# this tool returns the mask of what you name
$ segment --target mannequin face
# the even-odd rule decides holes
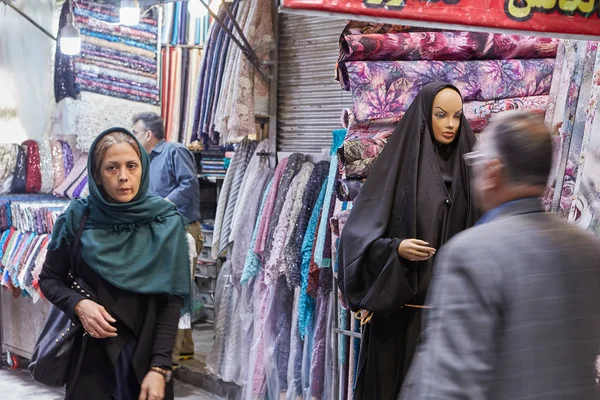
[[[129,143],[119,143],[111,146],[107,149],[101,163],[99,171],[99,180],[98,184],[103,188],[105,193],[108,197],[107,201],[114,203],[127,203],[134,199],[139,191],[142,173],[141,161],[135,149]]]
[[[432,114],[432,126],[434,138],[439,144],[446,145],[453,143],[457,135],[461,120],[463,103],[460,95],[453,89],[446,88],[439,92],[435,98],[433,103]]]

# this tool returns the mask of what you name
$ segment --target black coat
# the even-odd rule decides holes
[[[453,86],[442,83],[432,83],[423,88],[405,114],[380,155],[355,202],[340,239],[339,256],[339,287],[347,303],[354,311],[364,309],[373,313],[371,322],[364,326],[359,363],[355,399],[396,399],[416,347],[420,332],[421,309],[402,307],[406,304],[422,305],[432,276],[433,258],[423,262],[412,262],[400,257],[397,251],[402,240],[411,238],[422,239],[438,250],[449,238],[474,224],[478,214],[471,199],[469,171],[461,156],[472,150],[475,138],[463,115],[457,139],[451,145],[441,146],[434,143],[431,125],[433,100],[442,89]]]
[[[41,290],[46,298],[61,310],[73,321],[77,320],[74,310],[76,304],[88,296],[69,286],[68,275],[71,270],[72,263],[76,263],[77,274],[91,293],[91,298],[104,307],[117,321],[116,325],[118,337],[106,339],[94,339],[88,336],[78,338],[73,355],[67,380],[66,399],[110,400],[116,387],[116,363],[125,364],[130,371],[124,379],[138,391],[144,378],[152,365],[167,369],[172,368],[172,353],[177,333],[178,325],[183,299],[177,296],[157,295],[142,295],[121,290],[109,284],[88,266],[77,251],[72,262],[71,245],[64,245],[57,250],[48,252],[39,283]],[[172,383],[167,385],[165,400],[174,399]],[[132,345],[135,350],[125,357],[120,357],[123,349]]]

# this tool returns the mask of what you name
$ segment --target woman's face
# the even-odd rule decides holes
[[[432,116],[432,125],[434,138],[439,144],[446,145],[451,144],[456,138],[458,130],[460,126],[463,105],[461,97],[455,90],[447,88],[439,92],[435,98],[433,103]]]
[[[107,201],[114,203],[127,203],[134,199],[139,191],[142,173],[141,161],[133,146],[127,143],[119,143],[111,146],[107,149],[101,163],[99,174],[99,183],[108,197]]]

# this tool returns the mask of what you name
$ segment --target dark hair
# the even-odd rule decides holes
[[[146,129],[152,132],[152,133],[156,139],[160,140],[164,139],[164,124],[162,118],[158,114],[151,112],[147,112],[138,114],[133,117],[133,125],[139,121],[143,121]]]
[[[508,178],[511,183],[539,186],[547,184],[552,166],[553,147],[551,135],[542,118],[533,112],[517,110],[502,113],[492,120],[489,130],[499,156],[508,171]]]

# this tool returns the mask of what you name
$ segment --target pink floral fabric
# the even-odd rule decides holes
[[[559,39],[515,35],[474,32],[410,32],[380,33],[378,34],[353,34],[342,36],[340,44],[339,80],[344,90],[349,90],[350,86],[345,61],[406,61],[427,60],[450,61],[529,59],[537,59],[552,58],[556,56]]]
[[[455,85],[461,92],[465,101],[484,101],[520,97],[547,95],[550,90],[554,65],[554,59],[528,60],[450,61],[401,61],[351,62],[347,63],[354,104],[353,111],[356,121],[394,117],[404,112],[424,85],[434,81],[445,81]]]

